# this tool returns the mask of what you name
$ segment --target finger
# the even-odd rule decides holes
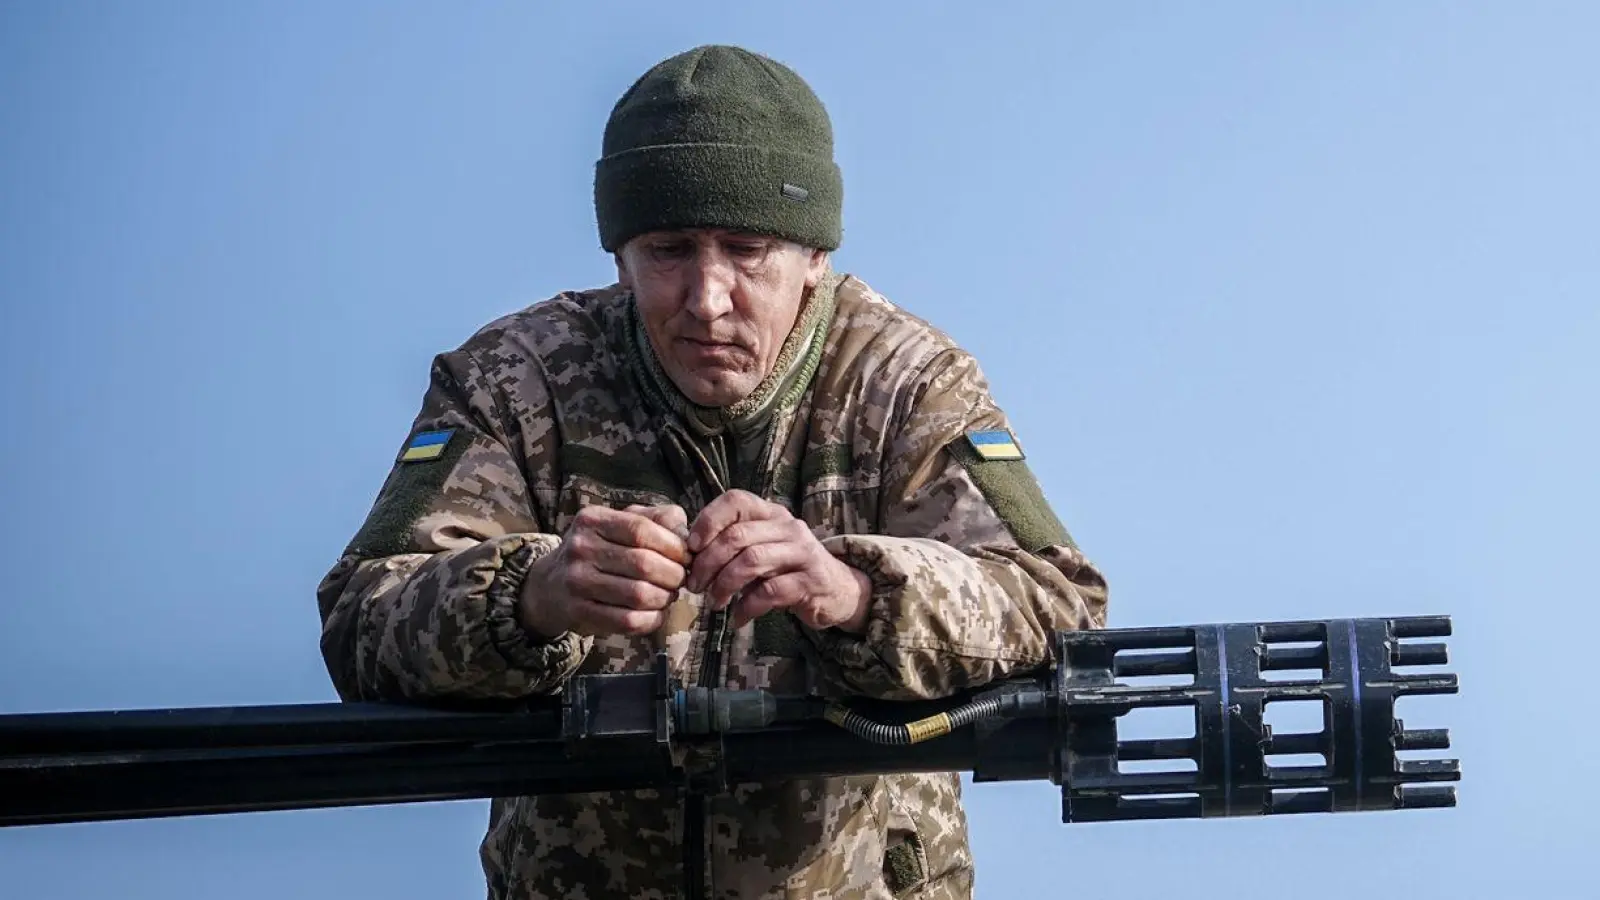
[[[689,533],[687,513],[680,505],[668,504],[653,506],[641,504],[635,504],[627,507],[625,511],[645,516],[686,541]]]
[[[651,508],[650,517],[659,524],[676,534],[687,543],[689,532],[689,525],[686,511],[680,505],[670,504]]]
[[[721,609],[729,603],[733,596],[759,580],[771,578],[803,568],[809,556],[805,546],[791,541],[777,541],[753,544],[745,548],[720,571],[706,591],[713,609]]]
[[[574,602],[572,611],[573,625],[571,629],[574,633],[601,636],[615,634],[642,635],[652,633],[660,629],[667,619],[665,611],[630,609],[581,599]]]
[[[622,577],[599,571],[589,567],[580,567],[571,577],[570,590],[576,599],[618,608],[654,611],[665,609],[677,596],[676,590],[664,588],[644,581]]]
[[[796,535],[791,523],[776,518],[736,522],[721,530],[714,540],[696,552],[689,569],[687,585],[691,591],[701,592],[714,581],[725,566],[748,547],[753,545],[792,540]]]
[[[583,555],[584,561],[593,566],[597,571],[627,579],[644,581],[667,590],[675,590],[683,586],[687,573],[683,565],[655,551],[596,540]]]
[[[765,579],[746,588],[742,593],[733,613],[734,628],[740,628],[745,624],[773,610],[793,607],[809,596],[809,581],[806,572],[795,571]]]
[[[580,510],[575,518],[575,527],[595,534],[612,543],[652,550],[680,564],[688,565],[689,555],[685,541],[671,531],[641,514],[591,504]]]
[[[697,553],[711,543],[724,529],[738,522],[778,517],[780,513],[785,517],[789,515],[787,510],[766,501],[747,491],[733,490],[720,495],[703,509],[690,530],[687,546],[691,552]]]

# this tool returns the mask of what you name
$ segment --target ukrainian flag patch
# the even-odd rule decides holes
[[[1007,429],[969,431],[966,435],[967,440],[980,457],[986,460],[1023,460],[1024,455],[1012,432]]]
[[[400,462],[410,462],[434,460],[441,456],[457,429],[449,428],[418,433],[409,441],[399,457]]]

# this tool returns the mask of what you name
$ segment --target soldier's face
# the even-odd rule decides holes
[[[766,236],[717,229],[652,232],[630,240],[616,256],[620,283],[633,290],[646,331],[664,370],[688,399],[706,406],[727,406],[749,395],[775,366],[779,351],[795,322],[805,294],[826,272],[826,254]]]

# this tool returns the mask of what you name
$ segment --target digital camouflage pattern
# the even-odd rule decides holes
[[[980,459],[964,440],[969,430],[1009,428],[975,360],[939,330],[893,305],[856,277],[831,275],[811,293],[777,371],[740,410],[691,410],[664,380],[638,330],[629,294],[618,287],[564,293],[490,323],[456,350],[439,355],[412,434],[455,429],[438,459],[396,463],[364,524],[318,588],[324,657],[339,695],[347,700],[508,698],[558,690],[573,674],[641,670],[662,649],[684,682],[802,694],[811,682],[824,693],[931,699],[1050,662],[1049,633],[1105,626],[1107,584],[1050,511],[1024,462]],[[736,785],[727,794],[689,801],[658,790],[495,799],[481,853],[491,899],[682,897],[689,853],[706,874],[705,898],[970,898],[974,874],[957,774],[847,777]],[[832,553],[868,574],[874,587],[867,633],[816,632],[778,611],[735,630],[682,590],[661,633],[645,637],[535,639],[520,629],[514,610],[522,578],[584,505],[679,504],[693,518],[720,490],[749,489],[801,516]]]

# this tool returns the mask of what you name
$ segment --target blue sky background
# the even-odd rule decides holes
[[[1599,773],[1592,679],[1600,354],[1600,104],[1596,103],[1598,6],[1579,2],[1266,4],[222,3],[135,2],[0,5],[0,375],[7,386],[1,434],[0,712],[332,700],[318,651],[314,585],[361,520],[418,403],[430,358],[492,318],[558,291],[611,280],[592,225],[591,169],[610,104],[652,62],[702,42],[739,42],[795,65],[831,108],[846,182],[846,241],[836,261],[977,352],[1057,508],[1113,583],[1112,625],[1426,613],[1452,614],[1460,696],[1416,703],[1409,725],[1451,728],[1466,773],[1454,811],[1065,826],[1049,784],[979,785],[968,790],[981,896],[1213,896],[1291,890],[1299,900],[1352,896],[1587,896]],[[473,802],[28,828],[0,831],[0,865],[8,898],[438,898],[482,895],[476,854],[487,804]]]

